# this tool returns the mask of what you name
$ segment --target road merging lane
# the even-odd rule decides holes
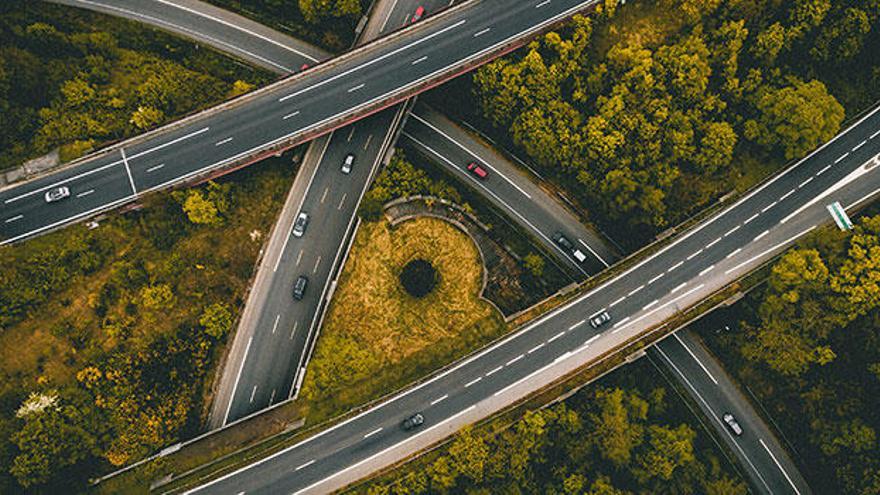
[[[508,337],[423,382],[358,415],[282,451],[193,490],[199,493],[278,490],[298,493],[319,491],[348,482],[347,473],[362,477],[362,469],[376,469],[394,460],[385,458],[393,451],[404,455],[431,442],[425,435],[436,430],[441,437],[453,433],[454,427],[490,413],[493,397],[515,399],[543,382],[538,378],[559,368],[629,340],[691,306],[774,255],[819,224],[830,222],[820,204],[802,211],[797,217],[782,224],[781,219],[825,190],[832,189],[853,170],[880,153],[880,143],[873,141],[859,147],[850,157],[783,200],[778,199],[790,190],[790,184],[801,184],[829,162],[854,139],[880,128],[880,118],[875,109],[841,135],[710,219],[672,241],[669,245],[607,282],[546,315]],[[835,191],[835,198],[851,208],[878,193],[878,176],[868,175],[866,180],[851,182]],[[598,331],[580,323],[585,316],[599,312],[625,294],[633,294],[616,303],[615,323]],[[423,411],[428,427],[415,435],[408,435],[395,427],[399,420],[415,411]],[[314,462],[310,468],[293,475],[283,469],[297,460]],[[359,431],[368,433],[380,425],[386,431],[364,443]],[[668,271],[697,249],[702,251],[690,262]],[[745,225],[741,219],[750,218],[767,204],[775,205]],[[756,242],[752,238],[764,230],[770,233]],[[735,257],[725,258],[735,248],[743,248]],[[652,285],[642,283],[663,273]],[[684,293],[671,291],[685,283]],[[447,396],[432,407],[430,401]],[[656,299],[658,305],[642,309]],[[525,359],[524,349],[534,349]]]

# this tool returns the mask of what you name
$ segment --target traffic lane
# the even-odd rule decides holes
[[[367,119],[362,124],[334,133],[321,158],[321,162],[300,209],[310,215],[309,225],[303,237],[297,238],[288,233],[288,242],[275,262],[270,294],[260,315],[256,334],[249,350],[236,392],[233,396],[227,422],[243,417],[289,397],[297,375],[300,357],[305,350],[316,313],[328,284],[346,232],[354,216],[359,197],[366,186],[372,164],[378,159],[383,136],[377,136],[373,129],[388,128],[395,112],[389,111]],[[309,285],[304,300],[294,302],[292,298],[292,284],[300,274],[309,277]],[[341,174],[341,163],[348,152],[354,152],[357,158],[350,174]]]
[[[526,214],[518,210],[525,209],[530,199],[508,184],[496,174],[491,174],[485,179],[478,178],[466,169],[470,157],[460,152],[456,152],[442,136],[432,131],[417,127],[413,128],[408,125],[402,135],[413,148],[432,162],[438,163],[478,191],[495,206],[508,214],[514,221],[523,226],[557,258],[564,262],[566,270],[578,279],[582,279],[601,270],[602,265],[594,258],[586,258],[584,264],[575,259],[572,252],[564,249],[551,238],[559,229],[556,222],[538,208],[532,208]],[[520,208],[514,207],[511,203],[516,203]]]
[[[244,17],[196,0],[180,1],[152,0],[49,0],[57,3],[92,10],[143,22],[204,43],[277,73],[288,73],[298,71],[305,64],[313,65],[331,55],[301,41],[274,31]]]
[[[509,358],[517,352],[527,355],[532,353],[532,349],[550,349],[554,342],[569,342],[565,335],[585,326],[584,320],[574,321],[578,318],[585,318],[599,307],[621,304],[621,312],[611,327],[605,326],[602,335],[607,338],[624,329],[631,335],[673,314],[726,283],[725,277],[719,275],[720,271],[709,274],[713,266],[705,267],[712,259],[702,260],[698,257],[686,265],[683,261],[693,247],[687,244],[710,239],[706,235],[718,222],[749,218],[756,206],[752,200],[765,201],[777,193],[770,184],[759,188],[650,257],[629,269],[621,275],[549,314],[519,332],[463,361],[437,376],[363,414],[360,418],[373,414],[400,415],[394,408],[405,398],[421,394],[433,395],[454,390],[456,385],[465,382],[464,387],[475,386],[473,381],[480,377],[484,383],[507,376],[499,371],[506,365],[534,363],[534,360],[518,356]],[[664,278],[649,287],[644,285],[641,269],[649,265],[659,265],[669,271],[678,266],[678,276],[687,271],[691,276],[688,289],[668,288],[673,281],[671,277]],[[245,484],[259,486],[259,477],[279,466],[270,459],[205,487],[217,486],[233,478],[250,480]],[[299,455],[312,441],[325,446],[332,445],[331,438],[318,442],[314,438],[306,443],[293,446],[277,456],[289,456],[291,461],[283,465],[293,465],[298,460],[308,463],[314,461]],[[815,167],[822,157],[815,154],[776,178],[774,182],[790,180],[797,167]],[[802,224],[821,221],[816,210],[805,210],[799,219],[791,224]],[[842,195],[857,196],[868,181],[859,181],[841,189]],[[791,241],[791,238],[779,239],[778,235],[793,226],[789,225],[771,230],[766,242]],[[753,241],[740,229],[732,234],[744,245]],[[486,367],[499,366],[481,375],[474,372],[474,366]],[[351,421],[335,429],[321,434],[320,439],[345,428]],[[754,266],[774,253],[769,250],[759,259],[751,260]],[[576,351],[569,350],[555,358],[564,358]],[[448,376],[456,378],[452,383],[443,382]],[[864,130],[857,126],[847,132]],[[581,345],[589,345],[590,337]],[[601,337],[598,342],[607,341]],[[789,204],[783,202],[781,208]]]
[[[549,251],[566,262],[567,268],[581,278],[600,272],[607,267],[605,260],[599,257],[592,248],[583,243],[583,227],[576,230],[561,222],[557,212],[547,205],[554,200],[535,187],[526,186],[527,178],[514,176],[511,171],[501,171],[497,166],[497,161],[489,161],[485,153],[478,155],[473,152],[474,146],[461,147],[464,143],[449,135],[439,132],[415,114],[410,114],[413,118],[409,120],[403,135],[420,154],[451,172],[479,191],[497,207],[506,212],[518,223],[534,234]],[[570,250],[563,248],[554,241],[556,233],[564,234],[586,258],[583,262],[579,261]],[[477,163],[488,172],[487,178],[481,178],[467,168],[470,163]]]
[[[562,231],[585,253],[594,256],[605,269],[618,258],[619,254],[597,233],[585,227],[583,223],[540,186],[531,176],[498,152],[446,117],[426,105],[419,105],[412,114],[414,125],[421,124],[440,134],[464,154],[469,156],[471,160],[479,163],[498,174],[512,186],[530,199],[524,206],[533,208],[539,207],[547,212],[547,216],[556,222]]]
[[[484,15],[473,7],[450,13],[446,22],[424,23],[411,34],[371,48],[356,58],[325,66],[306,77],[293,80],[266,90],[243,103],[239,100],[225,111],[205,116],[186,123],[174,131],[194,133],[204,128],[210,128],[211,132],[185,143],[189,149],[199,148],[197,155],[218,158],[183,162],[175,177],[150,189],[162,187],[253,154],[265,148],[328,125],[343,115],[374,105],[401,87],[412,87],[455,64],[459,64],[488,47],[500,45],[521,33],[546,24],[546,19],[565,16],[591,2],[563,2],[544,3],[540,9],[511,2],[510,7],[488,21],[479,19]],[[225,153],[212,150],[212,146],[231,137],[233,141]],[[151,139],[128,146],[134,148],[165,140],[164,132]],[[255,139],[250,140],[231,131],[238,128]],[[176,146],[161,149],[166,155],[182,147]],[[26,184],[14,189],[26,190],[30,186]],[[495,28],[481,27],[491,23]],[[310,104],[301,108],[303,101]],[[289,123],[279,125],[279,120]]]
[[[472,359],[460,367],[435,377],[424,385],[386,402],[382,411],[374,411],[358,416],[303,443],[298,448],[282,452],[277,467],[256,468],[247,478],[231,477],[198,491],[209,493],[231,493],[245,489],[249,492],[259,487],[277,492],[302,488],[350,463],[353,445],[359,446],[357,452],[373,454],[411,436],[398,429],[401,421],[415,412],[422,412],[427,420],[423,428],[428,428],[461,409],[469,406],[481,399],[487,389],[499,391],[519,379],[519,375],[511,371],[517,368],[531,371],[550,364],[565,349],[573,344],[565,338],[581,343],[592,333],[580,320],[578,315],[568,312],[553,322],[553,328],[542,328],[545,332],[522,332],[516,336],[519,346],[498,346],[482,351],[492,355],[492,359],[484,360]],[[381,427],[388,436],[369,435]],[[528,359],[519,356],[519,348],[528,349]]]
[[[100,210],[109,204],[124,202],[132,199],[133,195],[128,176],[123,166],[115,165],[98,173],[59,182],[70,190],[70,197],[50,203],[44,199],[45,192],[56,186],[35,189],[38,193],[7,204],[3,204],[0,216],[0,239],[10,241],[20,238],[35,230],[46,230],[64,224],[71,215],[85,215]]]
[[[691,331],[680,331],[655,345],[656,354],[665,365],[671,369],[686,386],[720,438],[740,460],[750,478],[754,489],[761,493],[776,494],[786,493],[805,494],[811,493],[809,487],[787,454],[721,366],[706,350]],[[723,415],[731,413],[742,428],[742,435],[736,435],[724,421]]]
[[[521,377],[525,372],[534,373],[534,368],[544,363],[537,358],[543,348],[551,356],[557,356],[552,362],[571,354],[572,350],[561,352],[565,349],[579,349],[589,345],[595,336],[600,334],[591,332],[585,320],[575,321],[566,330],[565,326],[578,318],[577,314],[584,315],[608,299],[604,294],[593,293],[597,300],[589,301],[590,294],[579,300],[574,308],[568,308],[564,318],[553,319],[552,326],[544,321],[546,328],[534,327],[532,333],[518,335],[522,340],[515,346],[504,346],[492,349],[497,355],[478,362],[482,369],[466,369],[474,366],[474,360],[453,371],[465,376],[451,376],[448,383],[435,386],[421,396],[410,394],[410,398],[416,400],[416,404],[432,404],[431,396],[435,397],[441,392],[447,392],[447,398],[452,396],[452,391],[456,390],[456,384],[460,388],[466,377],[484,378],[481,383],[496,391],[494,396],[529,376]],[[341,455],[335,455],[316,464],[316,458],[307,459],[308,455],[298,457],[303,462],[299,465],[304,470],[316,465],[315,469],[314,480],[322,479],[352,463],[350,458],[340,463]],[[307,473],[302,473],[294,480],[285,477],[281,483],[284,488],[297,488],[305,484]],[[409,408],[401,407],[390,411],[386,410],[387,415],[401,417],[401,413],[407,410],[412,411],[412,404]],[[623,312],[633,314],[646,311],[635,309],[639,305],[635,305]],[[526,370],[510,368],[519,364],[530,367]],[[345,432],[343,438],[352,438],[354,432]],[[338,445],[331,440],[328,440],[321,445]],[[476,398],[485,397],[486,393],[477,393]],[[680,299],[686,295],[665,302],[670,303]],[[544,341],[534,341],[533,337],[538,337]],[[449,415],[441,414],[438,418],[449,417]],[[344,440],[340,438],[339,445],[344,445]],[[362,428],[361,432],[374,431]],[[682,306],[687,306],[688,302],[682,301]],[[497,367],[484,371],[488,368],[497,364]],[[527,351],[523,351],[529,346],[535,344]],[[471,381],[464,384],[467,389]],[[416,392],[424,391],[421,386]],[[451,405],[453,401],[443,402]],[[403,406],[403,400],[397,406]],[[478,391],[478,386],[471,390]],[[456,409],[461,410],[461,407],[452,407]],[[582,340],[589,335],[594,336]],[[579,307],[582,311],[575,311]],[[286,483],[293,483],[290,487]],[[616,333],[613,329],[610,334]],[[638,304],[644,303],[644,299]],[[564,321],[564,325],[558,325]]]
[[[295,393],[297,375],[303,373],[300,364],[307,347],[320,304],[320,300],[305,304],[301,307],[291,306],[286,294],[297,275],[293,274],[291,266],[309,265],[314,262],[316,269],[322,262],[321,253],[334,253],[333,240],[325,242],[311,241],[312,246],[306,246],[304,241],[290,243],[289,237],[275,263],[273,272],[281,272],[270,279],[271,294],[259,312],[257,328],[264,334],[271,325],[273,335],[286,325],[291,329],[288,339],[293,340],[293,349],[290,353],[270,347],[263,350],[259,342],[253,352],[265,362],[272,363],[264,370],[245,373],[245,380],[253,382],[252,396],[245,402],[244,394],[233,394],[224,423],[254,412],[263,407]],[[394,111],[385,111],[382,117],[369,118],[335,132],[322,152],[317,170],[340,167],[345,155],[353,151],[357,158],[352,174],[347,178],[359,184],[366,182],[368,176],[359,177],[359,172],[369,175],[370,165],[376,161],[381,139],[373,140],[375,132],[365,138],[362,152],[358,154],[352,145],[359,140],[354,134],[374,129],[385,129],[391,124]],[[315,196],[322,187],[325,191],[320,194],[322,203],[328,195],[334,197],[338,194],[328,192],[331,185],[321,183],[320,176],[316,175],[308,184],[300,210],[307,211],[315,219]],[[348,218],[353,219],[361,190],[356,186],[351,190],[342,192],[335,210],[346,212]],[[326,287],[329,280],[311,277],[309,282],[313,292],[318,287]],[[295,111],[284,116],[285,120],[298,118],[301,112]],[[332,264],[327,266],[328,278],[335,263],[335,257],[324,261]],[[343,230],[338,237],[339,245],[344,241]],[[394,3],[402,9],[407,6],[403,3]],[[317,250],[306,252],[309,247],[317,247]],[[268,394],[268,403],[262,395]],[[337,246],[337,258],[340,250]]]

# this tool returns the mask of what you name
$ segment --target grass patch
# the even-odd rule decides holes
[[[290,183],[290,163],[280,158],[247,169],[223,180],[228,202],[221,225],[193,225],[174,196],[187,193],[156,194],[144,199],[145,209],[109,217],[94,231],[77,225],[0,251],[0,432],[4,432],[0,448],[0,493],[22,491],[7,471],[13,458],[50,450],[39,442],[63,441],[63,434],[49,430],[38,441],[16,446],[11,435],[16,431],[39,427],[38,422],[13,415],[28,393],[57,394],[61,405],[72,405],[98,419],[78,425],[96,442],[88,454],[72,467],[64,456],[49,455],[51,479],[34,478],[33,484],[51,491],[66,491],[114,465],[128,464],[171,443],[199,432],[208,399],[210,379],[222,353],[225,335],[240,310],[264,236],[272,224]],[[208,312],[216,316],[212,322],[203,318]]]
[[[447,222],[431,218],[419,218],[392,227],[385,221],[364,223],[358,233],[322,330],[304,385],[302,396],[307,402],[309,423],[341,413],[419,378],[507,331],[501,316],[490,303],[480,297],[483,273],[479,252],[469,237]],[[414,259],[422,259],[431,263],[437,271],[437,286],[421,299],[407,293],[397,278],[404,266]]]

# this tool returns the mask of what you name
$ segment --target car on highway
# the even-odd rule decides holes
[[[574,244],[563,234],[560,232],[556,232],[552,237],[553,241],[564,250],[571,254],[579,263],[585,262],[587,258],[583,252],[576,248]]]
[[[305,232],[309,222],[309,216],[307,212],[300,212],[294,224],[293,230],[292,232],[295,237],[302,237]]]
[[[411,430],[420,426],[424,423],[424,416],[420,413],[415,413],[405,419],[402,423],[402,428],[407,431]]]
[[[560,232],[556,232],[553,236],[553,241],[558,245],[564,249],[570,251],[574,249],[574,246],[572,242]]]
[[[598,313],[590,318],[590,323],[593,328],[597,329],[612,320],[611,316],[607,311],[603,311]]]
[[[742,428],[731,413],[725,413],[722,418],[727,427],[737,436],[741,436],[743,432]]]
[[[426,11],[426,9],[422,6],[418,6],[420,7],[417,7],[411,19],[411,23],[414,23],[420,20],[424,15]]]
[[[70,196],[70,191],[68,187],[64,186],[59,186],[46,191],[44,198],[47,203],[59,201]]]
[[[352,153],[350,153],[345,156],[341,169],[342,174],[350,174],[355,160],[355,155]]]
[[[307,277],[301,274],[296,280],[293,287],[293,298],[296,300],[302,300],[305,294],[307,286],[309,281]]]
[[[481,179],[485,179],[488,177],[488,173],[485,169],[475,162],[471,162],[471,163],[467,165],[467,170],[477,177]]]

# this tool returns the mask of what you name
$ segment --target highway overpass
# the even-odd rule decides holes
[[[880,185],[877,175],[880,150],[880,106],[826,144],[714,216],[674,239],[670,244],[614,278],[539,319],[510,336],[352,418],[273,455],[194,489],[189,493],[326,493],[392,464],[453,434],[461,427],[485,417],[631,341],[757,267],[821,225],[831,221],[824,204],[839,201],[849,210],[875,197]],[[402,431],[400,421],[418,410],[426,417],[426,426],[415,432]],[[586,320],[600,311],[610,311],[614,320],[603,328],[593,329]],[[796,480],[780,476],[778,490],[795,493],[810,492]]]
[[[3,207],[0,222],[0,245],[13,242],[136,200],[142,194],[216,174],[243,165],[310,139],[399,102],[519,46],[534,34],[594,4],[596,0],[492,0],[490,9],[487,2],[475,1],[465,3],[290,78],[152,132],[105,149],[46,176],[8,187],[0,192]],[[72,197],[64,203],[46,203],[42,197],[46,190],[64,184],[71,189]]]

